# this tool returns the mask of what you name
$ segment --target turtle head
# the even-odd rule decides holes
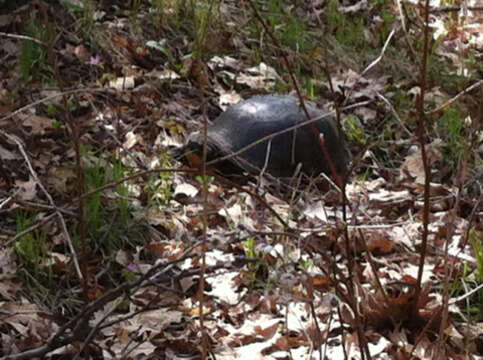
[[[183,146],[173,150],[170,153],[172,157],[176,160],[188,165],[194,168],[201,168],[203,163],[203,140],[199,132],[195,132],[190,135],[186,144]],[[207,161],[212,160],[216,155],[216,150],[213,144],[208,141],[207,157]]]

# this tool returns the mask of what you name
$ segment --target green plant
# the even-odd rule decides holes
[[[451,93],[457,93],[467,85],[468,81],[468,77],[466,73],[467,69],[456,69],[453,65],[449,64],[446,60],[442,60],[440,55],[435,52],[431,52],[428,63],[428,78],[441,86],[441,88]],[[442,40],[437,40],[432,48],[436,48]],[[472,61],[467,61],[468,66],[472,66]]]
[[[211,11],[212,7],[207,3],[201,1],[195,5],[194,14],[194,30],[193,32],[195,45],[194,48],[194,52],[195,56],[198,52],[198,55],[202,54],[204,49],[206,48],[205,44],[210,25],[209,25],[212,20],[212,13]]]
[[[183,17],[183,13],[186,8],[186,1],[184,0],[180,1],[176,0],[150,0],[151,6],[151,12],[153,15],[154,24],[158,26],[166,25],[168,24],[172,26],[177,27],[180,25],[180,21]]]
[[[414,107],[414,102],[411,98],[407,91],[405,91],[399,88],[394,87],[390,90],[394,91],[393,100],[395,109],[397,109],[400,118],[403,123],[414,124],[414,117],[409,116],[410,110]]]
[[[151,0],[151,7],[150,12],[153,18],[153,23],[158,27],[168,25],[173,28],[179,29],[189,37],[192,42],[192,58],[205,57],[208,50],[213,39],[209,37],[215,34],[221,32],[224,23],[220,18],[218,3],[206,0],[191,1],[181,0]],[[170,57],[170,53],[163,49],[159,49]],[[174,67],[176,63],[171,56],[170,60]],[[155,45],[152,41],[150,44]]]
[[[366,137],[364,129],[362,129],[357,123],[356,118],[354,115],[350,115],[348,116],[347,116],[344,122],[344,130],[346,134],[350,141],[360,145],[364,145],[366,142]]]
[[[85,34],[86,34],[90,37],[95,24],[96,18],[97,5],[95,1],[91,0],[83,0],[81,8],[79,12],[80,16],[77,21],[77,28],[81,30]]]
[[[196,176],[196,180],[201,184],[205,183],[205,182],[209,184],[213,182],[214,181],[214,177],[212,176],[205,176],[204,178],[201,176]]]
[[[372,12],[379,14],[382,20],[382,24],[378,32],[380,39],[379,38],[381,46],[386,40],[392,28],[392,26],[396,18],[392,10],[392,3],[388,2],[385,0],[371,0],[370,2],[373,6]]]
[[[215,4],[217,2],[209,1],[197,1],[192,3],[192,7],[191,12],[193,16],[193,24],[192,35],[194,39],[193,50],[193,57],[207,57],[209,48],[210,37],[217,33],[221,33],[224,25],[220,18],[219,9]]]
[[[283,28],[280,38],[281,44],[287,46],[293,50],[299,52],[305,52],[309,50],[311,46],[310,38],[306,28],[305,24],[301,22],[295,17],[291,17]]]
[[[15,250],[18,256],[26,262],[30,266],[37,270],[44,253],[45,239],[45,235],[41,232],[29,232],[18,240],[15,244]],[[17,234],[25,230],[34,224],[34,215],[23,212],[20,212],[17,217]]]
[[[63,127],[64,125],[65,124],[61,121],[54,119],[53,120],[53,124],[54,128],[59,129]]]
[[[100,38],[102,37],[100,30],[96,32],[96,23],[104,17],[105,13],[104,11],[98,10],[98,1],[92,0],[84,0],[76,2],[68,1],[63,0],[62,4],[75,20],[75,24],[76,30],[83,34],[83,35],[90,44],[90,49],[95,48],[100,41],[106,41]]]
[[[52,104],[50,105],[49,105],[45,108],[45,112],[47,115],[52,117],[58,114],[58,110],[56,106]]]
[[[132,214],[131,204],[128,198],[129,193],[127,185],[122,184],[118,184],[114,190],[106,190],[106,193],[102,192],[96,192],[86,198],[84,210],[84,216],[88,238],[99,246],[106,248],[110,251],[128,247],[132,247],[137,243],[142,241],[140,226],[135,220]],[[127,170],[119,160],[98,160],[97,162],[84,168],[84,179],[87,192],[100,188],[111,182],[118,181],[128,175]]]
[[[275,35],[279,40],[281,45],[286,46],[295,51],[299,52],[304,52],[310,49],[311,45],[310,37],[307,31],[307,28],[304,22],[300,21],[296,14],[290,11],[291,8],[287,6],[285,1],[277,0],[269,0],[266,6],[266,10],[265,15],[269,25]]]
[[[138,279],[138,275],[134,272],[127,268],[124,268],[121,272],[122,275],[125,280],[132,282],[136,281]]]
[[[435,132],[439,138],[443,140],[443,159],[454,169],[456,169],[457,165],[467,148],[467,138],[468,130],[464,123],[464,113],[460,108],[452,106],[445,109],[442,118],[435,124]]]
[[[390,33],[392,29],[394,21],[395,21],[395,17],[393,13],[390,8],[384,7],[381,11],[381,15],[383,22],[382,28],[381,29],[379,33],[380,37],[380,43],[383,44],[386,40]]]
[[[473,53],[471,53],[466,56],[468,57],[464,59],[465,68],[467,69],[469,74],[467,75],[478,74],[478,71],[481,71],[481,64],[480,62]]]
[[[268,265],[266,261],[266,254],[258,249],[257,250],[256,241],[254,237],[248,237],[246,241],[243,244],[246,258],[249,260],[248,267],[249,274],[253,281],[254,280],[262,277],[264,280],[268,272],[267,269]]]
[[[304,89],[307,96],[310,100],[316,100],[316,88],[315,88],[313,79],[309,78],[304,81],[303,88]]]
[[[367,49],[367,45],[364,36],[364,21],[362,17],[349,18],[338,10],[339,4],[338,0],[330,0],[328,7],[327,20],[329,33],[333,35],[338,42],[348,50],[360,52]]]
[[[173,173],[169,172],[163,172],[159,173],[155,173],[150,175],[146,184],[146,188],[148,192],[150,200],[152,200],[162,205],[167,205],[172,197],[172,187]],[[172,159],[166,155],[161,156],[161,167],[170,167],[172,164]]]
[[[84,214],[87,228],[90,233],[95,232],[99,228],[101,220],[101,192],[97,192],[87,198],[85,204],[85,212]],[[105,185],[104,172],[102,168],[98,164],[93,166],[87,167],[84,170],[84,178],[87,190],[88,191],[93,190]]]
[[[243,245],[244,245],[245,256],[249,259],[251,259],[255,258],[256,254],[255,243],[256,245],[255,238],[251,237],[248,237],[246,241],[245,241]]]
[[[160,41],[149,40],[146,42],[146,46],[157,50],[162,52],[167,57],[168,57],[170,65],[177,70],[181,70],[182,64],[177,64],[175,58],[168,48],[163,45]]]
[[[23,40],[22,45],[22,49],[20,57],[20,64],[22,77],[25,82],[29,82],[32,77],[33,69],[44,63],[45,59],[44,53],[39,50],[39,45],[34,42],[30,40]]]
[[[49,84],[53,82],[53,72],[51,67],[47,61],[47,53],[46,48],[52,44],[56,37],[55,26],[51,23],[44,24],[44,23],[37,19],[32,18],[26,23],[25,32],[27,36],[41,41],[44,44],[40,44],[32,40],[26,39],[22,40],[22,48],[19,60],[21,74],[24,82],[29,82],[35,79],[39,79],[44,81]]]
[[[52,266],[53,262],[48,256],[50,250],[49,247],[47,234],[43,229],[39,229],[28,232],[17,240],[14,245],[14,249],[19,261],[18,274],[26,287],[34,289],[36,296],[47,296],[55,287],[53,286],[54,276]],[[27,229],[35,223],[35,214],[24,212],[19,212],[16,219],[17,223],[17,233],[21,232]]]
[[[359,182],[363,184],[365,182],[369,179],[372,173],[371,169],[367,168],[366,169],[362,171],[357,173],[357,178]]]
[[[82,12],[83,10],[83,3],[71,2],[72,1],[61,0],[62,5],[71,13]]]
[[[450,297],[455,297],[466,294],[476,287],[480,286],[483,281],[483,232],[473,228],[470,230],[468,235],[470,244],[472,245],[476,261],[476,267],[468,265],[468,263],[465,263],[461,272],[452,283]],[[465,301],[466,307],[465,311],[467,315],[472,317],[477,322],[481,322],[483,318],[483,292],[479,291]]]
[[[479,271],[465,263],[462,272],[453,282],[451,288],[451,298],[466,294],[481,284],[482,280]],[[465,313],[479,323],[483,320],[483,295],[481,291],[476,293],[465,301]]]
[[[473,248],[477,264],[477,280],[481,283],[483,280],[483,231],[479,231],[474,228],[469,231],[469,240]]]
[[[128,188],[122,183],[116,186],[117,199],[117,203],[119,210],[120,217],[121,221],[127,221],[130,215],[129,202],[127,198],[128,194]],[[119,181],[127,175],[127,171],[120,161],[115,161],[112,166],[113,174],[113,181]]]
[[[143,0],[132,0],[131,3],[131,12],[134,13],[138,13],[140,10],[142,6],[143,2]]]

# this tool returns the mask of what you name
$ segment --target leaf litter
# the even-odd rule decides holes
[[[208,217],[205,298],[202,311],[214,354],[220,359],[296,359],[319,358],[319,351],[329,359],[362,358],[355,330],[359,325],[346,300],[337,296],[337,283],[348,274],[345,243],[338,225],[343,226],[339,199],[313,189],[289,199],[278,192],[262,192],[261,198],[290,226],[290,234],[267,208],[241,190],[216,180],[210,183],[206,209]],[[419,324],[408,324],[412,293],[409,289],[417,277],[424,175],[419,150],[401,160],[396,183],[381,177],[348,183],[347,229],[358,261],[358,301],[370,354],[379,359],[407,358],[411,353],[421,359],[434,359],[438,350],[430,335],[416,339],[411,330],[427,325],[432,334],[442,326],[452,343],[447,349],[457,360],[465,353],[477,354],[483,334],[482,324],[468,325],[469,337],[456,317],[445,321],[441,315],[442,299],[437,289],[447,275],[442,258],[446,251],[458,267],[477,263],[467,239],[468,220],[451,214],[457,191],[448,184],[431,183],[430,255],[422,275],[424,287],[419,306]],[[96,23],[106,25],[107,40],[99,51],[113,58],[97,55],[82,44],[71,49],[65,41],[63,51],[75,55],[64,64],[86,72],[86,87],[101,83],[111,88],[107,98],[87,92],[76,99],[82,105],[76,118],[83,134],[82,143],[99,146],[106,153],[86,150],[85,165],[102,164],[112,155],[128,167],[152,169],[160,165],[160,158],[169,146],[179,146],[191,131],[201,126],[198,98],[186,80],[215,84],[215,104],[207,110],[215,113],[242,98],[239,92],[219,86],[225,80],[249,90],[273,89],[281,78],[278,70],[262,62],[252,66],[227,56],[212,57],[206,66],[216,73],[212,80],[203,78],[199,62],[187,60],[179,72],[154,65],[164,63],[170,50],[189,51],[182,41],[177,50],[160,41],[156,46],[139,38],[138,32],[115,30],[130,26],[127,18],[110,20],[102,17]],[[91,259],[90,301],[98,300],[117,284],[133,281],[146,273],[156,264],[167,265],[141,285],[111,300],[87,317],[89,331],[98,328],[93,340],[99,350],[92,350],[91,358],[142,358],[196,356],[199,352],[199,293],[201,254],[198,248],[179,264],[185,250],[202,240],[203,201],[199,182],[189,175],[177,173],[170,178],[171,194],[164,194],[161,180],[155,190],[147,189],[148,181],[129,184],[125,197],[135,199],[137,218],[144,218],[149,241]],[[66,290],[66,296],[56,295],[60,302],[43,301],[39,294],[33,295],[13,277],[19,266],[10,247],[2,248],[0,294],[2,356],[43,346],[80,307],[80,285],[66,286],[72,279],[68,253],[61,249],[66,240],[58,226],[42,226],[38,232],[45,231],[52,240],[45,250],[50,262],[37,264],[66,274],[58,288]],[[41,108],[18,114],[4,129],[22,137],[42,182],[48,185],[60,208],[72,210],[76,177],[72,161],[74,157],[67,134]],[[34,209],[46,204],[37,182],[26,169],[17,148],[2,140],[0,154],[13,180],[11,185],[1,182],[2,208],[12,214],[29,201]],[[378,94],[387,92],[389,78],[362,76],[354,70],[340,68],[333,79],[336,92],[351,91],[354,100],[377,99]],[[85,337],[73,337],[74,342],[52,349],[45,357],[68,356],[81,352]],[[378,112],[362,106],[357,112],[367,127],[378,119]],[[12,215],[2,220],[2,239],[11,239],[16,230]],[[120,69],[114,78],[102,78],[100,69],[116,64]],[[442,154],[429,146],[430,162],[435,172]],[[118,193],[108,191],[101,197],[106,206],[113,206]],[[2,44],[2,53],[17,54],[16,42],[9,41]],[[61,93],[44,91],[31,95],[36,99]],[[433,89],[434,101],[439,105],[440,89]],[[60,97],[43,105],[61,106]],[[460,307],[449,307],[450,313],[461,315]],[[141,207],[153,192],[149,209]],[[257,191],[255,184],[248,183],[244,188]],[[7,193],[14,201],[2,202]],[[352,7],[346,11],[356,12],[361,9]],[[368,258],[373,258],[376,268],[372,267]],[[384,293],[375,284],[380,280]]]

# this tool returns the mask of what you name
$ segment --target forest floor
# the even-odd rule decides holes
[[[455,1],[451,8],[431,1],[428,41],[424,32],[425,7],[418,1],[236,1],[74,1],[38,0],[24,3],[0,0],[0,326],[2,359],[263,359],[483,359],[483,190],[483,79],[483,9],[474,1]],[[203,174],[169,155],[232,104],[258,94],[282,93],[297,96],[297,87],[305,99],[332,107],[344,130],[352,156],[351,171],[342,185],[320,178],[324,185],[292,186],[287,189],[267,179],[247,176],[245,183],[234,183],[215,173]],[[418,103],[423,83],[424,102]]]

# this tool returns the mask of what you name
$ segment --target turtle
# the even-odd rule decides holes
[[[308,176],[315,176],[321,173],[333,175],[329,161],[324,154],[329,155],[335,170],[339,174],[345,174],[348,156],[343,134],[339,134],[336,120],[327,108],[319,109],[312,103],[304,103],[311,119],[319,119],[310,124],[297,99],[287,95],[263,95],[250,98],[231,106],[209,125],[207,131],[207,165],[213,165],[218,172],[227,177],[248,173],[253,175],[266,174],[276,178],[291,178],[298,169]],[[201,134],[196,134],[178,153],[202,155],[203,140]],[[323,147],[319,141],[319,136],[323,136]]]

